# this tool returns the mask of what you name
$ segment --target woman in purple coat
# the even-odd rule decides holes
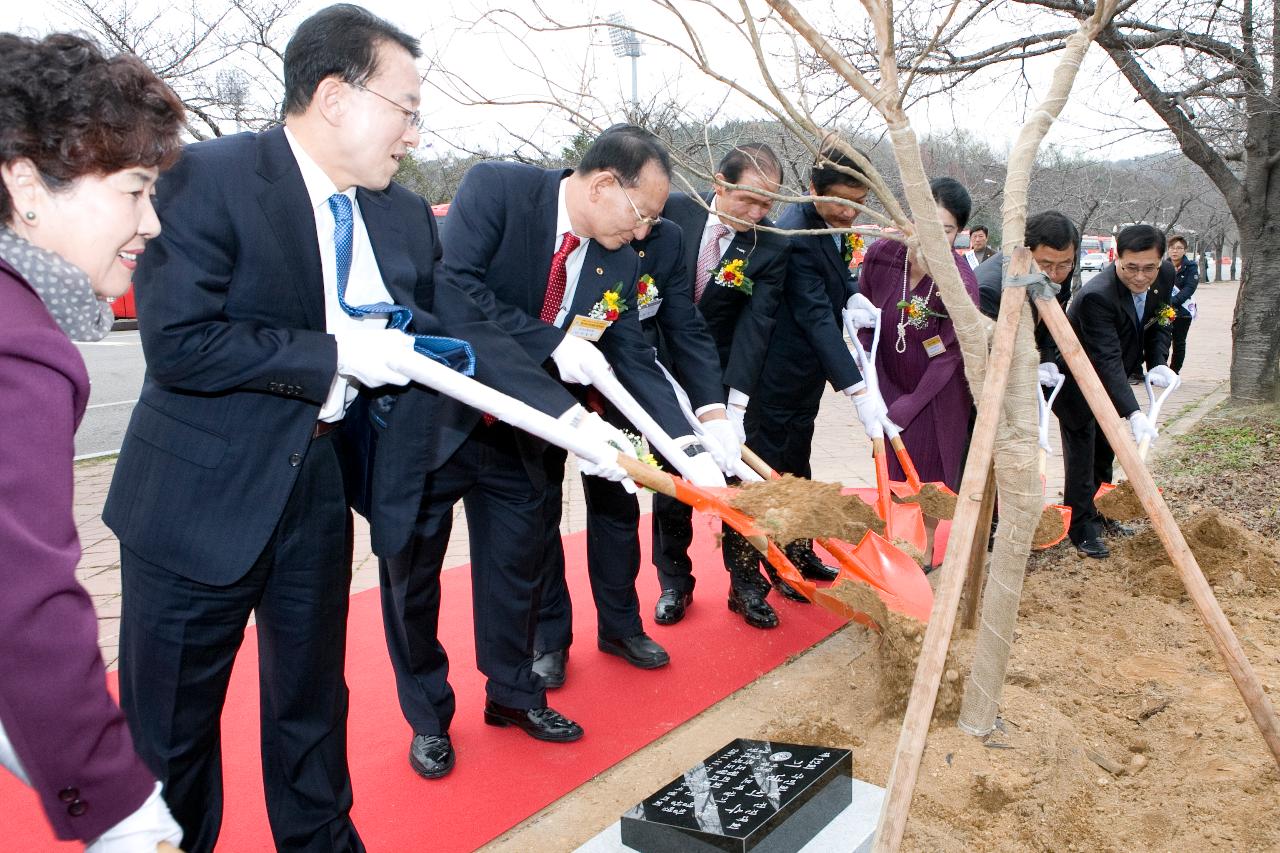
[[[902,438],[923,481],[942,481],[953,489],[958,489],[969,436],[969,420],[973,403],[964,374],[962,358],[953,327],[934,283],[921,262],[903,243],[881,238],[868,249],[859,278],[859,292],[881,310],[881,339],[876,358],[880,387],[890,420],[902,429]],[[965,227],[971,210],[970,196],[962,185],[950,178],[939,178],[930,183],[938,215],[950,242]],[[971,299],[977,304],[979,292],[976,279],[966,260],[953,254],[953,259]],[[905,476],[892,453],[888,460],[891,479],[904,480]],[[863,330],[860,335],[869,347],[872,333]],[[933,526],[929,526],[929,541],[932,546]]]
[[[71,340],[98,340],[111,329],[111,309],[98,297],[121,296],[128,288],[137,257],[160,228],[149,197],[159,170],[177,160],[183,116],[181,101],[139,60],[131,56],[104,57],[89,41],[58,33],[38,41],[0,33],[0,303],[5,311],[0,343],[0,631],[0,764],[33,787],[58,838],[82,840],[93,853],[170,850],[182,835],[160,796],[160,785],[136,755],[122,713],[107,691],[92,600],[74,578],[80,550],[72,511],[74,432],[85,409],[89,383],[84,364]]]

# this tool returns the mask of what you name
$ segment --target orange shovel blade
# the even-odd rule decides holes
[[[927,622],[933,605],[933,592],[924,574],[914,560],[874,531],[869,531],[855,548],[840,540],[820,539],[817,543],[837,559],[842,576],[870,585],[889,609],[908,615],[922,622]]]

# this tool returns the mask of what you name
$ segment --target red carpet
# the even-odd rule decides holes
[[[414,775],[406,760],[410,731],[399,711],[382,631],[377,590],[358,594],[351,599],[347,677],[351,691],[349,750],[355,796],[354,819],[370,851],[470,851],[834,631],[842,622],[823,610],[770,596],[782,619],[780,628],[763,632],[749,627],[725,607],[728,582],[709,524],[698,524],[693,553],[698,579],[695,601],[683,623],[670,627],[653,626],[651,619],[658,588],[648,557],[649,521],[642,521],[641,609],[649,632],[671,652],[672,664],[657,671],[640,671],[595,649],[595,615],[586,575],[584,533],[565,538],[570,587],[575,605],[575,639],[565,688],[550,693],[550,704],[585,727],[584,739],[569,745],[542,744],[513,729],[496,729],[483,724],[484,681],[474,665],[469,572],[464,568],[445,571],[441,633],[450,655],[458,708],[451,733],[458,756],[457,768],[442,781],[425,781]],[[272,849],[261,791],[257,734],[256,635],[250,630],[235,670],[223,721],[226,804],[220,849],[237,853]],[[7,773],[0,772],[5,850],[75,850],[76,845],[56,845],[34,795]],[[636,790],[637,800],[649,791]]]

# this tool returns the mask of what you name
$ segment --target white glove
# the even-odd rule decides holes
[[[730,389],[727,399],[726,408],[727,419],[732,423],[740,445],[746,442],[745,427],[745,416],[749,401],[749,396],[735,389]]]
[[[406,385],[411,380],[394,365],[400,363],[406,356],[414,352],[414,338],[398,329],[378,329],[370,328],[342,331],[334,334],[337,344],[337,373],[344,377],[358,381],[366,387],[371,388],[386,385]]]
[[[883,431],[882,420],[887,421],[887,408],[883,400],[878,393],[868,390],[861,393],[852,395],[851,397],[860,420],[868,437],[874,439],[883,437]]]
[[[562,381],[572,383],[587,385],[591,384],[591,373],[598,371],[607,371],[611,369],[603,354],[592,344],[583,339],[571,335],[567,335],[551,354]]]
[[[589,442],[608,445],[617,451],[635,458],[636,454],[633,445],[621,431],[605,422],[595,412],[590,412],[576,405],[558,419],[563,423],[572,427]],[[580,456],[575,456],[579,471],[585,476],[595,476],[616,482],[621,482],[631,492],[635,492],[635,485],[629,478],[624,469],[615,462],[598,464]]]
[[[1147,375],[1152,386],[1164,388],[1174,386],[1180,382],[1178,375],[1166,365],[1159,365],[1150,370]]]
[[[1140,445],[1144,439],[1154,442],[1158,435],[1158,431],[1143,412],[1139,409],[1129,416],[1129,421],[1134,441]]]
[[[1038,376],[1039,384],[1047,388],[1051,388],[1055,387],[1062,377],[1062,373],[1054,362],[1044,362],[1039,364],[1038,371]]]
[[[735,425],[726,418],[701,422],[700,427],[707,433],[702,440],[725,476],[732,476],[741,460],[741,445]]]
[[[850,297],[843,311],[850,324],[859,329],[874,329],[879,321],[881,311],[862,294],[858,293]]]
[[[710,452],[705,449],[691,457],[682,452],[678,458],[669,460],[680,472],[683,477],[695,485],[703,487],[724,487],[726,483],[720,467]],[[683,449],[700,442],[697,437],[691,435],[674,439]]]

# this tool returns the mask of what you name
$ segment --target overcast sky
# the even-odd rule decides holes
[[[572,132],[561,112],[543,105],[509,106],[460,106],[440,90],[456,90],[455,80],[465,81],[474,94],[498,100],[539,100],[555,93],[605,123],[622,117],[623,105],[631,93],[631,60],[615,57],[603,26],[564,33],[530,33],[509,15],[480,20],[491,4],[470,0],[433,0],[411,3],[400,0],[367,0],[362,4],[422,39],[428,84],[423,88],[424,111],[428,124],[440,133],[434,149],[445,150],[447,141],[494,150],[510,150],[512,133],[555,151]],[[1102,157],[1128,157],[1153,151],[1152,139],[1135,136],[1127,129],[1134,121],[1160,126],[1144,104],[1135,104],[1132,90],[1118,76],[1100,49],[1093,47],[1072,100],[1048,141]],[[933,98],[913,110],[912,119],[920,135],[970,131],[1002,150],[1012,143],[1029,105],[1047,82],[1053,60],[1025,68],[1032,95],[1015,71]],[[639,100],[673,100],[699,116],[762,116],[762,112],[686,65],[672,49],[648,41],[638,62]],[[542,7],[567,23],[582,24],[624,9],[632,26],[683,40],[675,20],[643,0],[587,2],[576,0],[544,0]],[[693,16],[708,54],[725,75],[756,89],[758,78],[748,49],[699,3],[681,4]],[[22,3],[0,0],[0,29],[28,28],[41,32],[68,26],[68,19],[54,2]],[[1009,39],[1026,30],[989,14],[982,22],[984,41]],[[538,20],[531,0],[508,0],[503,6]],[[302,0],[299,18],[328,4],[320,0]],[[822,2],[798,3],[805,14],[821,15]],[[218,0],[195,0],[204,11],[222,6]],[[135,0],[142,9],[157,8],[157,0]],[[843,8],[861,11],[856,4],[846,3]]]

